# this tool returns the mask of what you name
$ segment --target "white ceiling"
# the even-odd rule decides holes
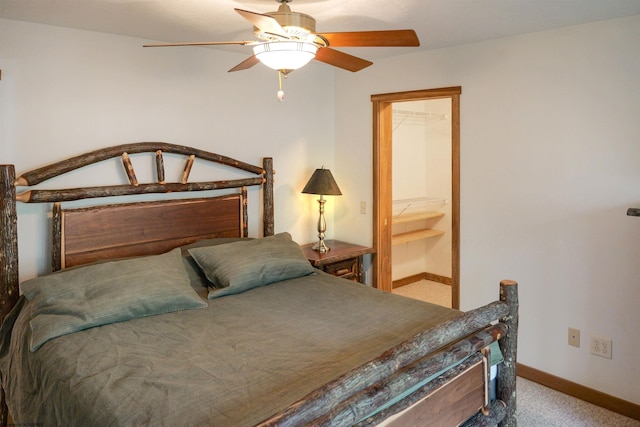
[[[290,5],[293,11],[310,14],[317,20],[316,31],[324,32],[400,29],[415,28],[422,46],[418,48],[343,48],[345,52],[371,60],[400,54],[419,49],[432,49],[591,22],[640,14],[640,0],[294,0]],[[278,5],[274,0],[0,0],[0,17],[10,19],[123,35],[164,42],[252,40],[252,26],[232,9],[239,8],[262,13],[276,10]],[[223,48],[250,53],[247,47],[234,46]]]

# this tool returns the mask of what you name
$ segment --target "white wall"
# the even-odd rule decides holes
[[[519,362],[635,403],[640,403],[640,372],[636,359],[640,349],[637,327],[640,323],[640,219],[626,216],[626,208],[640,205],[640,24],[640,16],[627,18],[403,56],[379,62],[355,75],[336,72],[336,168],[347,180],[338,210],[336,232],[341,238],[367,244],[371,241],[371,216],[358,213],[359,200],[372,201],[371,167],[372,135],[370,94],[462,85],[461,106],[461,305],[466,310],[496,298],[499,279],[516,279],[521,286]],[[589,335],[609,336],[613,341],[613,360],[589,355]],[[567,327],[582,330],[582,347],[567,346]]]
[[[91,150],[108,146],[141,141],[162,141],[192,146],[230,156],[249,163],[261,165],[262,157],[274,157],[276,210],[275,217],[275,232],[288,230],[300,244],[316,240],[317,203],[313,196],[299,194],[314,169],[323,165],[333,168],[333,92],[333,74],[325,64],[315,64],[293,73],[284,83],[286,98],[285,103],[278,103],[275,95],[278,88],[277,73],[259,65],[247,71],[232,73],[226,71],[250,55],[197,48],[142,49],[143,40],[0,19],[0,70],[0,163],[14,163],[18,173]],[[36,241],[49,235],[42,207],[19,205],[20,276],[25,279],[48,270],[44,250],[38,248]],[[105,180],[105,173],[93,171],[87,179]],[[260,208],[258,200],[250,200],[250,207],[255,213]],[[259,234],[257,223],[251,223],[250,235]],[[333,231],[331,212],[327,216],[330,238]]]

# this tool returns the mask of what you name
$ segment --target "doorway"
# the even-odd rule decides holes
[[[459,101],[461,87],[445,88],[372,95],[373,110],[374,160],[373,234],[376,253],[372,260],[373,285],[390,293],[393,289],[393,243],[402,244],[416,235],[421,239],[430,239],[434,237],[442,243],[435,246],[447,248],[450,253],[448,268],[439,272],[425,272],[429,279],[444,283],[451,286],[451,306],[459,309],[459,236],[460,232],[459,171],[460,158]],[[446,113],[450,119],[450,145],[447,160],[450,164],[450,186],[446,185],[450,194],[429,197],[426,193],[415,197],[401,197],[411,193],[405,193],[396,198],[393,193],[394,174],[393,169],[394,111],[409,114],[415,110],[415,101],[444,100],[451,111]],[[398,235],[397,223],[416,216],[422,224],[408,233],[416,231],[412,237],[407,234],[403,236]],[[411,216],[406,214],[406,205],[413,205],[416,210]],[[440,222],[444,225],[445,231],[430,226],[435,221]],[[431,206],[425,206],[432,202],[441,205],[435,209]],[[416,116],[426,116],[431,115],[427,110]],[[409,184],[417,188],[424,184]],[[446,220],[442,220],[442,214],[446,215]],[[396,223],[394,237],[394,219]],[[395,125],[399,122],[396,116]]]

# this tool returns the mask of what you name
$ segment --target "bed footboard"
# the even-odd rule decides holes
[[[419,384],[422,379],[435,375],[451,365],[467,360],[467,362],[494,341],[498,340],[504,359],[498,377],[498,400],[470,419],[468,425],[488,425],[515,426],[516,393],[515,382],[515,366],[517,345],[518,307],[517,282],[505,280],[500,283],[500,300],[466,313],[459,317],[422,332],[384,353],[379,357],[314,391],[285,410],[260,423],[259,427],[308,425],[321,426],[363,426],[376,425],[393,415],[411,408],[449,380],[458,376],[455,371],[445,372],[392,406],[372,416],[372,413],[401,392]]]

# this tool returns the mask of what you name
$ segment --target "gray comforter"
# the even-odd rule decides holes
[[[15,423],[48,426],[160,426],[252,426],[344,373],[374,358],[387,349],[429,326],[459,315],[456,311],[385,293],[351,282],[320,273],[278,283],[210,301],[208,308],[163,314],[94,328],[53,339],[34,352],[28,352],[30,304],[23,298],[6,320],[0,338],[0,369],[10,411]]]

